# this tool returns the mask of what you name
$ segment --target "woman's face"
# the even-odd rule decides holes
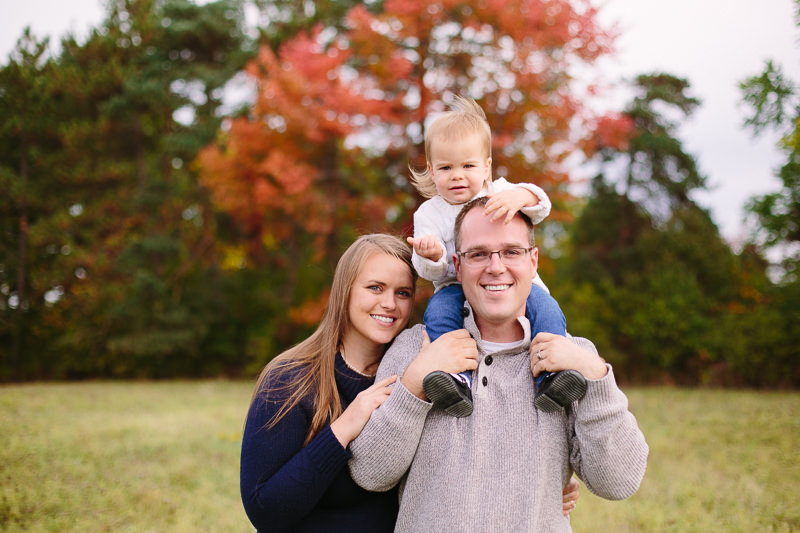
[[[413,279],[408,265],[401,260],[383,253],[375,253],[364,262],[351,289],[348,308],[350,326],[345,335],[347,344],[356,343],[363,345],[384,345],[392,341],[397,334],[404,329],[408,322],[413,302]]]

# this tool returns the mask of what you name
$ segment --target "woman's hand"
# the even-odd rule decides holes
[[[578,346],[564,336],[541,332],[535,336],[530,347],[531,370],[534,376],[538,376],[542,371],[555,372],[568,369],[578,370],[587,380],[600,379],[606,375],[607,369],[605,362],[598,356]]]
[[[579,496],[579,483],[575,478],[571,478],[563,490],[563,515],[568,516],[576,507]]]
[[[353,401],[336,420],[331,423],[331,431],[345,449],[349,443],[358,436],[369,419],[373,411],[387,399],[391,391],[391,385],[397,380],[397,376],[390,376],[377,382],[359,393]]]
[[[443,334],[431,344],[427,333],[423,332],[423,344],[421,350],[405,371],[401,379],[404,386],[413,394],[423,400],[428,401],[422,386],[423,379],[431,372],[438,370],[450,373],[456,373],[476,369],[478,365],[478,352],[476,343],[465,329],[460,329]]]

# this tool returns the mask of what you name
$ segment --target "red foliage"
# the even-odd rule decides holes
[[[627,150],[631,138],[634,133],[634,124],[632,119],[628,115],[620,113],[611,113],[597,119],[594,129],[594,135],[586,140],[583,150],[589,155],[593,154],[602,149],[610,149],[616,151],[623,151]]]
[[[620,117],[594,118],[580,100],[572,75],[575,65],[587,65],[610,51],[614,35],[598,27],[595,7],[587,0],[484,0],[468,3],[458,1],[386,0],[382,14],[374,15],[360,4],[348,12],[345,32],[325,31],[320,27],[285,42],[277,55],[265,46],[245,69],[257,85],[257,97],[249,116],[232,120],[228,131],[216,145],[205,148],[200,157],[204,180],[218,206],[237,220],[257,249],[268,235],[279,241],[303,232],[314,236],[320,245],[347,226],[369,231],[386,227],[389,212],[399,213],[398,225],[405,224],[414,206],[406,201],[412,189],[404,181],[407,161],[418,161],[421,154],[418,133],[427,115],[440,109],[449,92],[475,97],[485,109],[494,134],[493,158],[498,175],[540,184],[555,198],[566,195],[567,173],[564,160],[578,149],[591,153],[601,146],[624,146],[627,123]]]

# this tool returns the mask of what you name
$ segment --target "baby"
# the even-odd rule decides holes
[[[435,291],[423,317],[431,342],[443,334],[463,327],[464,292],[457,280],[452,258],[457,252],[465,259],[464,252],[455,250],[454,223],[461,206],[477,196],[489,196],[485,211],[494,220],[510,221],[519,210],[535,224],[540,222],[549,214],[551,207],[549,198],[541,188],[532,184],[512,184],[502,178],[493,181],[491,174],[491,131],[483,111],[474,100],[457,97],[451,109],[437,117],[428,127],[425,134],[426,168],[420,172],[411,169],[413,182],[420,194],[428,198],[414,214],[414,237],[407,240],[414,248],[412,261],[420,276],[433,282]],[[472,412],[471,373],[451,374],[435,370],[422,381],[425,394],[434,405],[457,417],[469,416]],[[578,371],[566,370],[556,373],[542,373],[536,378],[537,390],[534,402],[539,409],[554,411],[582,398],[586,390],[586,380]],[[562,312],[537,273],[526,305],[526,316],[530,322],[532,338],[541,331],[562,335],[566,335],[566,322]],[[499,260],[507,264],[530,259],[531,248],[512,248],[498,251]],[[480,262],[487,258],[471,255],[467,261]]]

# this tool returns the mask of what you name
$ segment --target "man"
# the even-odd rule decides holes
[[[597,355],[591,342],[542,333],[531,343],[529,324],[523,313],[538,261],[531,223],[518,213],[508,224],[484,216],[485,197],[467,203],[456,221],[456,269],[466,297],[465,330],[447,333],[430,345],[421,324],[399,335],[382,360],[376,380],[394,374],[402,376],[386,402],[375,411],[359,437],[351,443],[351,472],[355,481],[368,490],[386,491],[401,481],[397,531],[570,531],[569,519],[562,515],[561,491],[574,470],[591,492],[608,499],[623,499],[635,493],[645,472],[648,447],[610,368]],[[422,389],[422,378],[433,370],[452,372],[473,370],[473,415],[458,419],[430,406]],[[547,413],[534,407],[534,375],[569,369],[578,370],[589,382],[585,397],[565,410]]]

